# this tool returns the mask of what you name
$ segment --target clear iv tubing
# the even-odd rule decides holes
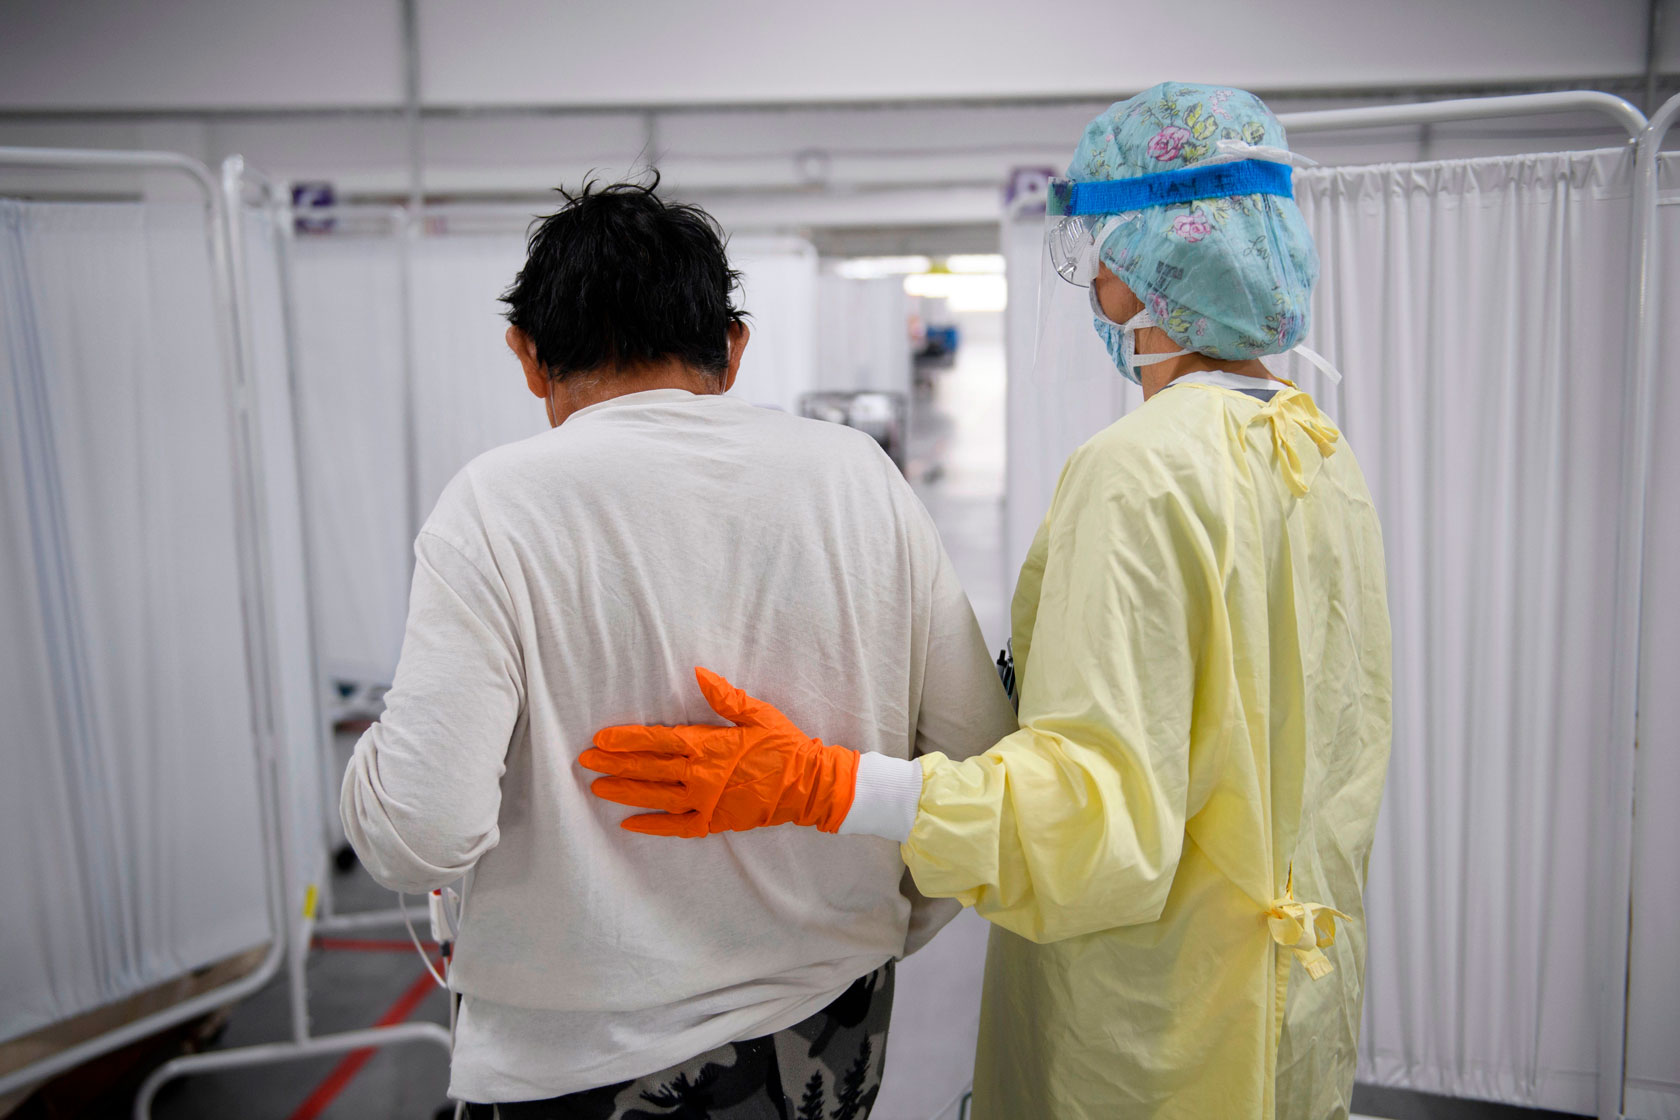
[[[397,891],[399,905],[408,933],[428,972],[440,987],[445,990],[449,1006],[449,1035],[451,1056],[455,1043],[458,1015],[458,997],[449,987],[446,979],[434,967],[419,938],[406,904],[407,895]],[[466,888],[464,880],[460,897],[460,915],[450,929],[451,938],[459,936],[459,920],[464,919]],[[458,1099],[454,1112],[454,1120],[463,1120],[466,1102]],[[445,908],[445,921],[450,919]]]
[[[398,891],[399,905],[408,933],[428,972],[441,988],[448,990],[448,983],[433,965],[419,938],[406,904],[406,895]]]

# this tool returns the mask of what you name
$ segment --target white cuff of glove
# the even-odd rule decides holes
[[[919,761],[900,759],[873,752],[863,752],[859,759],[854,797],[850,810],[838,830],[838,835],[869,835],[889,839],[901,844],[908,839],[916,817],[923,783],[922,767]]]

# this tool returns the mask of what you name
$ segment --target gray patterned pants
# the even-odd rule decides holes
[[[662,1071],[630,1081],[544,1100],[467,1105],[467,1115],[474,1120],[866,1120],[879,1092],[893,995],[894,962],[889,962],[855,982],[827,1007],[800,1023],[771,1035],[730,1043]]]

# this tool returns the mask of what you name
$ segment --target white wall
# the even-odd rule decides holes
[[[789,4],[774,0],[685,5],[667,0],[420,0],[422,94],[429,104],[464,106],[531,104],[577,106],[1094,96],[1133,90],[1170,78],[1210,79],[1268,89],[1354,89],[1451,83],[1548,81],[1639,74],[1644,63],[1645,0],[1411,0],[1292,0],[1288,5],[1209,0],[1193,7],[1098,0],[1067,0],[1051,9],[999,0],[972,0],[963,6],[899,0],[858,0],[846,5]],[[397,0],[290,0],[285,4],[209,0],[29,0],[8,5],[0,20],[0,108],[205,108],[400,104],[402,93],[400,10]]]
[[[742,274],[739,304],[751,315],[749,344],[743,355],[733,393],[753,403],[797,414],[802,396],[818,388],[816,315],[817,311],[818,258],[814,245],[796,238],[732,238],[728,246],[730,264]]]
[[[70,108],[290,107],[396,105],[403,99],[400,6],[393,0],[287,0],[283,3],[218,0],[19,0],[0,9],[0,108]]]
[[[907,402],[912,389],[912,364],[908,326],[910,305],[900,276],[852,280],[830,272],[820,276],[817,303],[818,388],[834,391],[878,390],[904,394]]]
[[[1269,88],[1338,88],[1476,80],[1515,81],[1636,73],[1644,60],[1643,0],[1481,0],[1469,5],[1457,0],[1294,0],[1288,5],[1208,0],[1192,7],[1093,0],[1068,0],[1049,8],[1000,0],[973,0],[963,5],[866,0],[840,5],[785,4],[776,0],[737,0],[727,6],[627,0],[605,5],[584,0],[494,0],[467,5],[431,0],[422,8],[427,97],[451,105],[541,102],[572,104],[734,102],[1081,95],[1187,77]]]

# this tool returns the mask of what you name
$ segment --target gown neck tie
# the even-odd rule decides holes
[[[1257,413],[1255,422],[1269,422],[1275,449],[1289,486],[1296,495],[1304,495],[1309,489],[1311,480],[1308,474],[1316,475],[1316,470],[1304,465],[1292,435],[1297,430],[1308,436],[1317,449],[1321,458],[1326,458],[1335,453],[1341,433],[1317,408],[1311,397],[1291,387],[1279,391]]]

